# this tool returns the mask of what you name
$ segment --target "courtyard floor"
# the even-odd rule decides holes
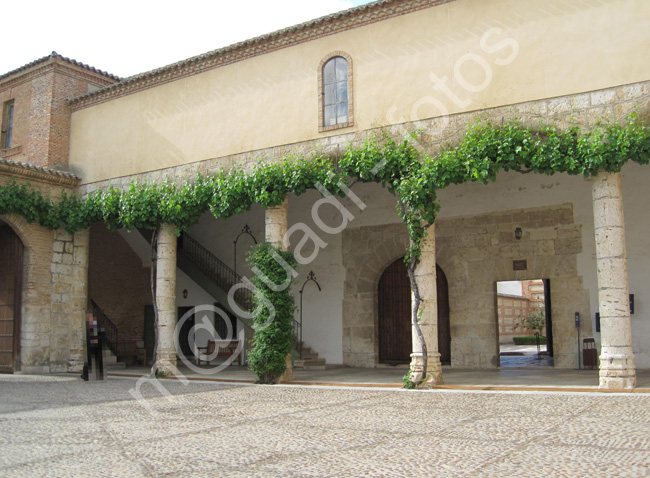
[[[534,390],[551,391],[597,391],[599,383],[598,370],[553,369],[548,367],[485,369],[462,369],[443,366],[443,384],[436,388],[443,389],[472,390],[511,390],[530,391]],[[348,367],[319,370],[294,369],[294,379],[289,383],[295,385],[319,385],[394,388],[402,388],[402,378],[408,370],[408,365],[402,366],[388,366],[376,368],[356,368]],[[179,361],[178,369],[187,379],[232,383],[255,383],[256,377],[247,367],[233,366],[218,370],[218,364],[204,365],[198,368],[190,369]],[[108,371],[109,376],[137,378],[150,375],[151,366],[130,366],[125,369]],[[634,393],[650,393],[650,370],[637,370],[637,387]]]
[[[207,381],[151,380],[111,376],[104,382],[84,382],[74,376],[40,376],[0,375],[0,476],[14,477],[53,476],[95,476],[337,477],[650,477],[650,394],[608,394],[596,392],[504,392],[461,390],[408,391],[389,388],[362,388],[286,385],[266,386]]]

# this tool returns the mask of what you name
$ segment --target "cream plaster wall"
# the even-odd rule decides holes
[[[461,0],[307,42],[80,110],[72,115],[70,168],[87,183],[276,146],[430,117],[565,95],[650,79],[650,63],[645,60],[650,40],[650,3],[642,0],[580,0],[575,2],[523,0]],[[323,57],[336,50],[345,50],[354,61],[355,125],[351,128],[318,134],[316,68]],[[437,89],[432,74],[441,79]]]
[[[635,165],[628,165],[623,170],[622,178],[628,264],[628,269],[630,293],[635,294],[635,313],[631,316],[633,348],[637,368],[650,369],[650,222],[647,218],[650,207],[650,194],[648,190],[650,175],[647,167]]]

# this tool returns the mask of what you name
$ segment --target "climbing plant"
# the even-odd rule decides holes
[[[319,184],[332,193],[342,196],[352,181],[369,181],[381,184],[397,197],[397,210],[406,226],[410,239],[405,258],[416,302],[411,322],[418,331],[419,293],[413,273],[420,256],[420,245],[428,227],[434,222],[440,206],[436,201],[436,192],[454,184],[495,181],[498,171],[531,172],[550,175],[556,173],[593,176],[602,171],[619,172],[628,160],[645,165],[650,159],[650,128],[635,114],[631,114],[624,123],[603,124],[585,133],[576,127],[562,129],[549,125],[531,128],[514,121],[499,126],[484,120],[472,124],[459,144],[432,156],[423,155],[414,145],[415,134],[402,140],[388,137],[377,137],[356,148],[352,146],[338,163],[323,157],[305,158],[289,157],[279,163],[258,165],[250,171],[236,170],[207,177],[201,176],[180,186],[171,183],[155,184],[134,183],[126,190],[97,191],[84,198],[65,192],[59,202],[44,198],[38,190],[14,181],[0,187],[0,214],[16,214],[50,229],[64,228],[70,233],[86,229],[95,222],[104,221],[109,229],[159,228],[162,223],[175,224],[177,233],[189,229],[207,209],[216,217],[226,218],[248,210],[254,203],[266,208],[281,204],[287,193],[301,194]]]
[[[252,348],[248,355],[249,368],[257,375],[258,383],[272,384],[276,382],[286,369],[286,358],[293,350],[294,339],[293,335],[294,299],[290,292],[290,286],[295,278],[289,273],[298,263],[291,252],[283,251],[266,242],[255,246],[249,256],[249,263],[258,270],[252,280],[255,287],[253,324],[255,329]]]

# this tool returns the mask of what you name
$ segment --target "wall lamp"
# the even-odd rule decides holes
[[[182,293],[184,299],[185,297],[185,300],[188,296],[188,290],[186,289],[184,289]]]
[[[517,227],[514,232],[515,238],[516,240],[520,240],[522,237],[523,233],[521,228],[519,227]]]

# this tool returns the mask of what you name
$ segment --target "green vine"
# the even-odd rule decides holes
[[[293,281],[293,277],[274,256],[279,257],[287,263],[290,267],[294,268],[297,262],[292,253],[274,247],[268,243],[261,243],[254,248],[249,257],[249,261],[251,265],[258,268],[261,273],[256,273],[252,281],[256,288],[254,300],[254,321],[255,333],[253,339],[253,346],[248,356],[249,368],[258,376],[258,383],[275,384],[286,368],[286,356],[292,352],[294,343],[293,322],[295,306],[293,297],[290,291],[290,286]],[[281,286],[285,287],[270,287],[270,285]]]
[[[177,233],[187,230],[209,209],[216,218],[227,218],[250,209],[254,203],[266,208],[281,204],[288,193],[301,194],[319,183],[332,193],[342,196],[353,180],[379,183],[397,196],[397,211],[406,226],[410,240],[405,259],[411,273],[419,260],[421,242],[440,209],[435,193],[453,184],[495,181],[498,172],[510,170],[543,174],[565,173],[571,175],[596,176],[600,171],[617,172],[629,161],[644,165],[650,161],[650,128],[633,113],[624,124],[601,125],[586,133],[575,127],[564,130],[551,126],[528,128],[515,121],[498,126],[486,121],[479,121],[469,127],[464,139],[456,146],[433,156],[423,156],[413,145],[413,136],[400,141],[390,138],[366,142],[359,148],[350,148],[338,164],[327,158],[288,158],[277,164],[260,164],[250,172],[237,170],[208,177],[201,176],[181,186],[170,183],[156,184],[133,183],[126,192],[115,189],[94,192],[85,198],[64,193],[58,202],[45,198],[38,190],[12,181],[0,188],[0,214],[17,214],[29,221],[50,229],[64,228],[71,233],[86,229],[96,222],[104,221],[110,230],[140,228],[157,229],[164,223],[175,224]],[[418,308],[413,309],[413,324],[416,329]],[[417,286],[412,278],[412,288],[417,299]]]
[[[104,221],[109,229],[159,228],[162,223],[176,224],[179,233],[188,229],[209,209],[216,218],[227,218],[246,211],[255,203],[265,208],[281,204],[287,192],[299,195],[320,183],[332,193],[343,196],[339,183],[349,186],[351,181],[378,182],[398,197],[398,210],[414,242],[407,259],[417,259],[417,247],[428,226],[433,223],[440,206],[436,201],[436,192],[453,184],[494,181],[498,172],[512,170],[545,174],[564,173],[575,175],[594,176],[600,171],[619,172],[627,161],[647,165],[650,157],[650,129],[633,113],[624,124],[604,125],[584,134],[576,127],[564,131],[550,125],[531,130],[514,121],[499,127],[483,120],[471,125],[461,143],[434,156],[423,156],[413,145],[411,136],[399,142],[391,138],[366,142],[359,148],[350,148],[337,166],[329,158],[287,158],[278,164],[260,164],[251,171],[234,170],[227,174],[222,172],[210,177],[199,176],[181,186],[171,183],[134,183],[125,191],[114,189],[94,192],[83,199],[76,195],[64,193],[59,201],[48,200],[35,188],[12,181],[0,188],[0,214],[17,214],[48,229],[64,228],[70,233],[86,229],[95,222]]]

